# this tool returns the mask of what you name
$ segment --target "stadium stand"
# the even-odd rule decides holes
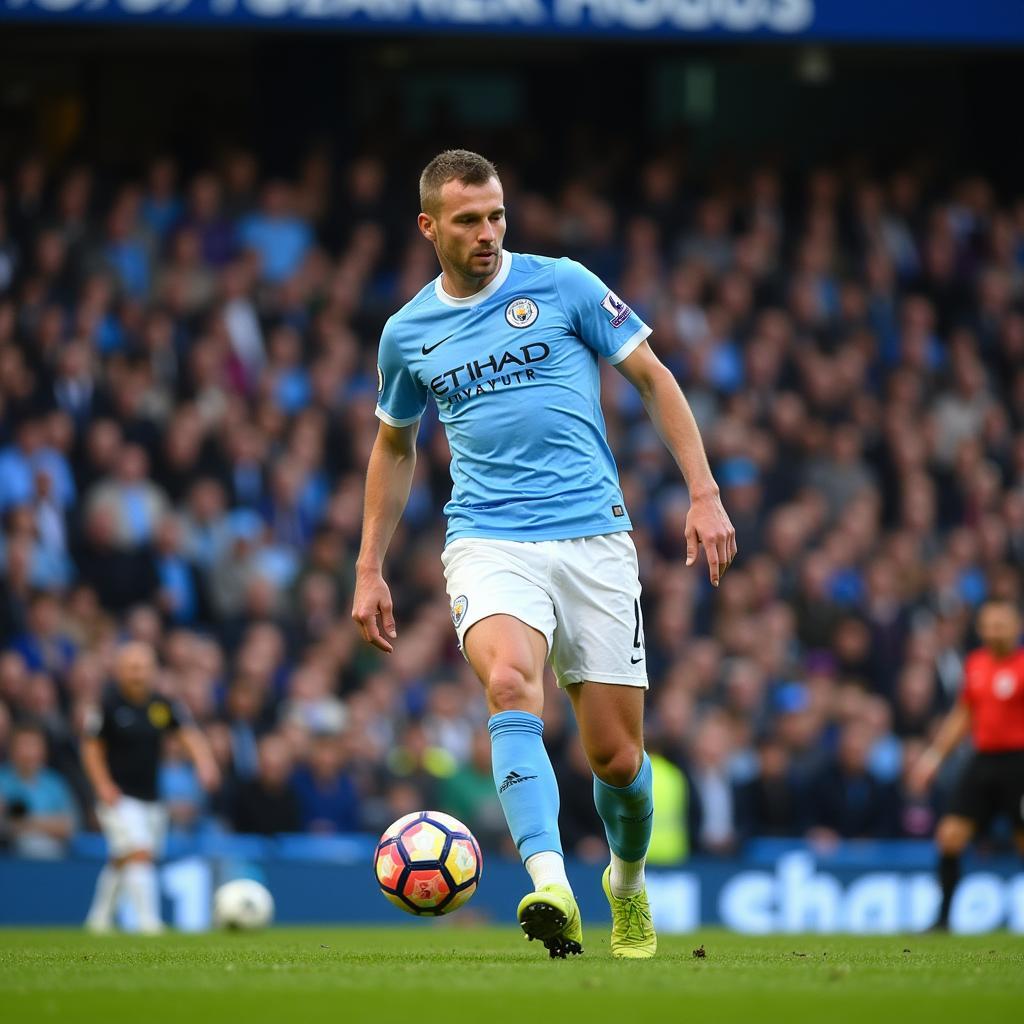
[[[98,697],[119,639],[146,639],[161,651],[161,689],[185,703],[209,736],[228,781],[210,801],[172,742],[161,780],[176,832],[195,836],[240,825],[253,831],[374,832],[402,813],[443,801],[491,848],[508,842],[490,777],[483,698],[454,641],[438,558],[449,482],[444,434],[428,411],[413,493],[387,565],[401,635],[389,659],[364,648],[348,615],[365,464],[375,431],[375,342],[384,319],[437,273],[429,246],[393,214],[416,174],[365,152],[342,168],[314,152],[291,181],[262,176],[253,155],[240,150],[215,167],[184,177],[172,158],[155,160],[144,176],[111,180],[87,163],[54,172],[30,155],[0,185],[0,757],[0,781],[18,776],[14,725],[29,720],[44,727],[50,767],[43,785],[1,790],[3,835],[12,849],[59,851],[61,839],[31,843],[31,821],[69,787],[82,828],[96,824],[75,749],[86,708]],[[653,344],[678,377],[696,413],[739,538],[740,558],[716,592],[682,561],[686,490],[630,385],[605,367],[604,411],[640,553],[651,686],[648,732],[675,821],[693,849],[726,855],[754,836],[917,837],[929,835],[942,799],[915,801],[904,792],[905,769],[956,694],[974,607],[989,593],[1019,598],[1024,560],[1024,199],[1008,203],[983,176],[944,183],[916,160],[883,174],[840,164],[787,175],[766,162],[739,179],[701,188],[669,150],[621,173],[629,188],[601,190],[583,173],[531,192],[508,173],[509,249],[576,257],[602,276],[654,327]],[[571,851],[589,860],[603,856],[603,834],[561,699],[552,689],[547,736],[563,782],[563,822]],[[664,835],[670,860],[687,847]]]

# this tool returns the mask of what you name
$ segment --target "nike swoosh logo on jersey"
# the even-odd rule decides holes
[[[631,657],[631,664],[637,664],[644,660],[642,656],[638,658],[635,658]]]
[[[421,348],[422,354],[427,355],[433,351],[445,342],[454,336],[454,334],[444,337],[429,348],[425,344]]]

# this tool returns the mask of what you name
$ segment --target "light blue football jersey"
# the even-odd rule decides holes
[[[619,363],[647,338],[651,329],[594,275],[576,261],[503,252],[499,272],[483,290],[468,298],[454,298],[443,291],[440,275],[387,321],[381,337],[378,359],[378,417],[392,426],[412,425],[423,415],[429,396],[435,399],[451,450],[452,496],[444,510],[448,519],[447,542],[466,537],[537,541],[592,536],[631,529],[601,411],[598,356]]]

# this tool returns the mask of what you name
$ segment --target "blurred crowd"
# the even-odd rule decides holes
[[[29,156],[0,182],[0,838],[10,849],[52,855],[95,819],[76,751],[84,716],[108,681],[113,649],[126,637],[149,641],[161,654],[158,689],[181,700],[208,735],[227,781],[209,796],[172,740],[160,780],[174,831],[374,832],[411,809],[437,806],[466,820],[488,848],[509,848],[491,777],[482,691],[458,652],[439,565],[450,453],[432,409],[423,420],[414,490],[387,563],[401,637],[391,658],[362,646],[349,615],[365,465],[375,433],[376,344],[383,321],[438,272],[432,248],[414,230],[416,167],[363,155],[341,165],[317,150],[286,180],[265,178],[253,154],[239,149],[206,170],[185,174],[170,157],[156,160],[138,176],[109,179],[85,163],[55,171]],[[975,608],[988,595],[1020,597],[1024,551],[1024,198],[1000,197],[983,177],[942,183],[915,163],[878,175],[852,165],[787,174],[768,164],[703,187],[673,151],[623,168],[615,181],[584,171],[533,190],[493,153],[506,179],[510,250],[574,256],[599,274],[655,328],[651,344],[680,380],[698,419],[739,540],[740,558],[714,591],[703,568],[683,568],[686,488],[630,385],[604,366],[604,411],[639,549],[651,687],[647,727],[659,801],[653,859],[673,860],[692,850],[727,855],[753,836],[807,836],[816,839],[929,836],[943,797],[911,798],[906,769],[957,694]],[[563,696],[550,689],[546,737],[561,783],[565,849],[587,858],[605,854],[588,771]]]

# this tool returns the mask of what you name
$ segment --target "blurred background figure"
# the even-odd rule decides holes
[[[975,751],[961,772],[945,815],[939,821],[935,836],[939,854],[938,877],[943,894],[933,931],[948,931],[953,899],[960,876],[960,856],[977,833],[984,836],[992,824],[1002,818],[1009,821],[1018,854],[1024,857],[1024,653],[1021,612],[1015,602],[992,598],[979,611],[977,630],[982,646],[970,653],[964,665],[965,683],[960,698],[937,731],[932,743],[921,752],[911,771],[909,786],[912,795],[921,796],[946,758],[970,733]]]
[[[839,738],[837,753],[810,781],[808,797],[808,837],[814,842],[823,846],[835,845],[839,839],[891,838],[897,836],[897,812],[896,795],[891,784],[881,782],[869,771],[870,734],[866,726],[859,722],[851,722],[844,726]]]
[[[204,735],[193,723],[192,716],[184,705],[155,692],[158,668],[152,646],[137,640],[120,646],[113,665],[114,683],[89,713],[82,750],[83,763],[96,798],[96,814],[107,840],[109,861],[100,874],[86,924],[96,934],[111,931],[122,886],[135,914],[135,928],[144,935],[162,932],[155,860],[160,855],[166,823],[166,809],[160,801],[159,776],[164,734],[175,733],[194,764],[198,780],[205,789],[214,790],[220,785],[219,770]],[[174,793],[173,806],[178,823],[189,823],[180,793]],[[173,776],[173,768],[165,765],[166,778]]]
[[[70,788],[59,774],[46,766],[47,750],[45,733],[39,726],[27,723],[16,726],[10,739],[9,759],[0,766],[0,833],[11,851],[18,856],[51,859],[61,857],[76,826],[78,816]]]
[[[293,761],[287,742],[279,736],[269,735],[261,740],[258,747],[258,769],[254,777],[238,786],[231,815],[231,822],[236,831],[267,835],[299,831],[302,823],[302,804],[291,780]]]

